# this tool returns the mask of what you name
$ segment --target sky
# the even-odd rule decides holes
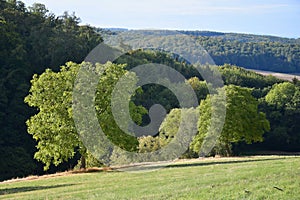
[[[49,11],[57,15],[62,15],[65,10],[70,13],[75,12],[75,15],[81,19],[81,23],[103,28],[109,28],[113,27],[135,29],[161,29],[184,30],[199,30],[229,32],[246,33],[264,35],[270,35],[293,38],[300,38],[300,0],[196,0],[103,0],[23,0],[27,7],[36,2],[45,4]]]

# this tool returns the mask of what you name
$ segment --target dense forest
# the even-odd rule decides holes
[[[59,66],[70,60],[77,62],[83,61],[86,55],[102,40],[100,35],[96,34],[93,28],[86,26],[79,26],[80,19],[75,16],[65,13],[61,16],[56,16],[48,11],[44,5],[40,4],[35,4],[30,7],[26,7],[22,1],[6,1],[0,0],[0,7],[0,76],[0,115],[1,119],[0,134],[0,147],[1,157],[0,170],[0,179],[6,179],[12,177],[22,176],[26,174],[39,173],[41,169],[33,158],[35,150],[35,143],[27,132],[25,121],[36,112],[24,103],[24,98],[28,93],[32,76],[36,73],[40,74],[47,68],[58,70]]]
[[[1,119],[0,132],[0,180],[32,174],[43,174],[43,165],[34,159],[37,143],[28,132],[25,122],[31,117],[38,113],[38,106],[32,103],[30,108],[30,97],[25,104],[23,99],[28,95],[32,84],[41,80],[36,78],[32,80],[33,74],[49,74],[54,77],[76,69],[77,65],[72,69],[70,63],[63,67],[66,62],[81,63],[90,51],[102,41],[102,34],[116,34],[114,29],[110,31],[92,27],[79,25],[80,19],[73,14],[64,13],[60,16],[56,16],[47,10],[46,6],[38,3],[28,7],[21,1],[9,0],[0,0],[0,115]],[[236,140],[229,140],[226,144],[230,143],[232,152],[227,149],[227,153],[238,155],[259,151],[300,151],[300,126],[295,122],[299,121],[300,103],[300,83],[296,79],[292,82],[285,82],[270,76],[262,76],[239,67],[274,71],[300,73],[300,40],[267,36],[261,36],[241,34],[231,34],[195,31],[191,32],[182,31],[184,33],[196,37],[200,43],[210,54],[218,65],[228,93],[234,99],[234,94],[243,94],[260,113],[264,113],[270,124],[270,130],[256,140],[245,141],[243,137]],[[169,53],[147,50],[138,50],[127,53],[111,64],[112,68],[126,65],[124,69],[115,69],[121,74],[135,66],[148,63],[158,63],[170,66],[183,74],[196,93],[199,101],[203,100],[202,107],[207,108],[210,102],[206,83],[193,67],[188,62],[177,60]],[[144,107],[147,111],[153,104],[162,104],[171,115],[178,116],[178,101],[169,89],[156,85],[148,85],[141,88],[143,92],[138,93],[132,98],[132,102],[139,107],[132,107],[135,111],[139,108],[140,114],[145,114]],[[123,143],[125,149],[130,147],[134,151],[149,151],[163,137],[171,138],[169,128],[168,119],[162,126],[162,132],[151,138],[128,139]],[[49,172],[65,170],[75,166],[80,156],[80,145],[73,143],[73,150],[68,157],[64,158],[57,167],[49,164]],[[137,121],[144,125],[150,122],[148,116],[144,115],[141,120],[137,115]],[[214,152],[222,154],[222,142]],[[187,157],[195,156],[195,152],[186,152]],[[196,145],[192,145],[190,150],[197,149]],[[253,142],[263,140],[261,143],[247,144]],[[62,80],[61,85],[65,85]]]
[[[293,39],[270,36],[265,36],[229,33],[223,33],[203,31],[177,31],[181,33],[189,35],[196,38],[201,46],[209,53],[217,65],[224,65],[222,64],[227,63],[251,69],[255,69],[278,72],[289,73],[300,73],[300,39]],[[126,30],[111,30],[97,29],[98,32],[115,34]],[[171,43],[176,41],[165,40],[165,44]],[[187,52],[190,47],[185,47]]]

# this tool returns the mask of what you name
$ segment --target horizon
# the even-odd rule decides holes
[[[116,0],[101,2],[93,0],[79,1],[81,0],[66,0],[58,2],[47,0],[23,0],[27,7],[36,2],[44,4],[48,10],[56,15],[62,15],[65,10],[70,13],[74,12],[76,16],[80,18],[82,25],[89,25],[101,28],[108,28],[113,27],[117,28],[140,29],[157,29],[180,30],[198,30],[231,33],[239,33],[259,35],[266,35],[296,39],[300,37],[300,29],[297,25],[300,20],[300,2],[296,0],[288,0],[284,2],[277,0],[260,1],[256,0],[251,1],[247,0],[243,1],[239,0],[214,0],[210,1],[196,0],[187,0],[183,3],[178,0],[170,2],[166,0],[156,0],[141,2],[137,0],[132,0],[124,2],[120,0]]]
[[[297,38],[281,36],[266,34],[260,34],[245,32],[237,32],[227,31],[229,32],[224,31],[210,30],[188,29],[167,29],[159,28],[161,29],[145,28],[136,28],[118,27],[96,27],[94,28],[99,28],[109,30],[117,29],[124,30],[129,30],[127,31],[134,30],[162,30],[179,31],[191,31],[210,32],[214,33],[231,34],[242,34],[246,35],[263,36],[276,37],[290,39],[300,39],[300,37]]]

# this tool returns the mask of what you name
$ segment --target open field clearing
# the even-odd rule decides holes
[[[254,157],[226,158],[218,158],[210,159],[177,161],[171,165],[165,167],[158,170],[148,171],[139,171],[135,173],[122,172],[118,171],[71,174],[49,177],[39,177],[34,180],[28,180],[24,179],[10,182],[4,182],[0,184],[0,199],[227,199],[300,199],[300,156],[256,156]]]
[[[298,78],[296,79],[300,80],[300,76],[298,73],[297,75],[291,74],[281,73],[273,72],[269,71],[257,70],[248,69],[248,70],[256,72],[256,73],[264,75],[264,76],[271,75],[279,79],[291,81],[295,78]]]

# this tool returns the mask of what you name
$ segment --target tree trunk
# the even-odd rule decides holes
[[[231,146],[229,142],[226,142],[225,146],[226,150],[226,154],[228,154],[226,156],[228,157],[232,155],[232,153]]]
[[[80,169],[86,169],[86,160],[85,156],[82,155],[81,158],[81,162]]]

